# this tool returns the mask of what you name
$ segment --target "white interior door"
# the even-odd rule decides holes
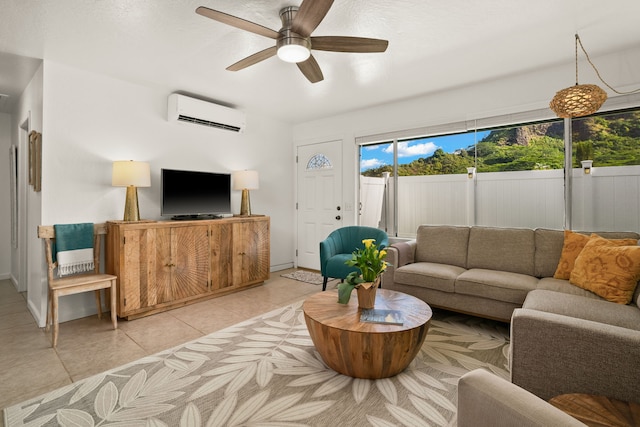
[[[344,215],[342,203],[342,141],[333,141],[323,143],[299,146],[297,153],[297,265],[301,267],[320,270],[319,255],[319,242],[325,238],[329,233],[342,225],[342,219]]]

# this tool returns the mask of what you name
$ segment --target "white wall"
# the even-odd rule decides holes
[[[575,83],[575,66],[572,62],[552,68],[537,70],[524,74],[498,77],[494,80],[466,87],[446,88],[439,92],[356,111],[338,116],[325,118],[296,125],[293,130],[294,147],[315,141],[344,140],[343,152],[345,200],[356,200],[358,180],[358,150],[355,143],[356,137],[456,122],[546,108],[556,92]],[[600,57],[592,57],[603,77],[619,91],[640,88],[640,47]],[[580,83],[595,83],[606,89],[599,81],[587,63],[580,63]],[[345,212],[345,225],[357,223],[356,211]],[[607,89],[610,96],[616,95]],[[468,72],[474,72],[471,65]]]
[[[217,172],[229,172],[241,169],[256,169],[260,175],[260,189],[251,192],[252,212],[271,216],[271,270],[293,266],[293,175],[290,125],[254,115],[248,115],[246,131],[241,134],[194,125],[166,122],[166,102],[170,91],[160,88],[143,86],[51,62],[45,61],[44,83],[42,201],[42,224],[104,221],[123,218],[125,188],[111,187],[111,161],[131,159],[150,162],[152,174],[151,188],[138,188],[141,218],[160,219],[160,171],[162,167]],[[60,321],[96,313],[93,295],[74,295],[61,300]],[[235,212],[239,214],[240,192],[233,192],[232,203]],[[46,288],[46,275],[41,275],[41,286]]]
[[[11,145],[11,115],[0,112],[0,200],[5,201],[4,203],[0,203],[0,280],[10,278],[11,260],[11,214],[10,210],[11,206],[10,202],[10,186],[9,149]]]

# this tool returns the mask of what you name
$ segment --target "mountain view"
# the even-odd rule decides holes
[[[564,164],[563,121],[551,122],[490,131],[484,138],[474,145],[448,153],[438,147],[431,156],[422,157],[398,166],[398,175],[403,176],[454,174],[467,173],[467,167],[477,166],[477,172],[490,172],[553,169],[562,169]],[[640,111],[629,112],[575,119],[572,124],[573,140],[573,159],[574,167],[579,167],[581,160],[590,159],[594,161],[594,166],[619,166],[640,164]],[[383,165],[361,172],[365,176],[382,176],[382,172],[393,172],[393,165]]]

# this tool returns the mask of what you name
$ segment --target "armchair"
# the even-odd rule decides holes
[[[321,273],[323,277],[323,291],[326,290],[327,282],[329,278],[338,278],[342,280],[352,271],[358,271],[357,267],[346,266],[345,262],[351,258],[353,251],[364,247],[362,240],[367,239],[374,239],[379,248],[388,247],[388,234],[383,230],[376,228],[364,226],[347,226],[335,230],[324,240],[320,242],[320,263]]]
[[[483,369],[477,369],[463,375],[460,379],[458,385],[458,427],[509,427],[513,426],[526,427],[557,427],[584,426],[586,425],[526,390]]]

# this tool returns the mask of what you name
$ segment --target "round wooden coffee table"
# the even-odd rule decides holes
[[[339,373],[358,378],[373,379],[386,378],[402,372],[416,356],[426,337],[432,314],[431,308],[423,301],[409,295],[385,289],[377,289],[375,309],[389,309],[402,311],[403,325],[393,325],[361,322],[356,293],[354,291],[348,304],[338,304],[337,290],[320,292],[308,298],[303,304],[305,320],[313,343],[327,365]]]

